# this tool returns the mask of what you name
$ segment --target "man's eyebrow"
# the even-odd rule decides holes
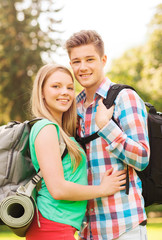
[[[88,55],[90,56],[86,56],[86,58],[94,57],[94,55]]]
[[[87,55],[89,56],[85,56],[84,58],[88,58],[95,57],[94,55]],[[77,58],[74,58],[70,61],[74,61],[80,59],[79,57],[75,57]]]

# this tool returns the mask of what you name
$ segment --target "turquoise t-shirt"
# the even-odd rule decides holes
[[[82,222],[86,209],[87,201],[75,201],[59,200],[55,200],[51,195],[48,190],[44,181],[44,179],[42,179],[41,189],[38,193],[37,200],[37,206],[43,217],[53,221],[70,225],[76,228],[76,229],[80,229]],[[86,161],[86,157],[84,151],[82,155],[82,160],[75,172],[73,172],[71,160],[69,153],[63,158],[62,162],[65,180],[72,182],[83,185],[87,185],[87,178]],[[52,124],[56,126],[57,132],[59,138],[59,129],[58,125],[45,119],[40,120],[34,124],[31,130],[30,135],[29,142],[32,162],[37,172],[39,168],[39,166],[36,155],[34,143],[37,136],[41,129],[47,125]],[[72,138],[74,141],[76,139]]]

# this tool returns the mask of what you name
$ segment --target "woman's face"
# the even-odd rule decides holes
[[[67,73],[60,70],[58,70],[52,74],[46,81],[43,87],[43,95],[46,105],[50,111],[54,118],[61,121],[62,117],[62,114],[68,110],[72,104],[73,101],[75,96],[73,79]]]

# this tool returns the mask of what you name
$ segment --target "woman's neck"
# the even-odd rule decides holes
[[[51,113],[52,116],[55,121],[62,127],[62,120],[63,114],[58,114],[60,115],[56,114],[56,111],[55,113]]]

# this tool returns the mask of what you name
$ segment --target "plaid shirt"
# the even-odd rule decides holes
[[[147,126],[147,112],[144,103],[136,93],[136,92],[130,89],[124,89],[120,92],[115,101],[115,107],[113,115],[115,120],[119,123],[119,126],[111,119],[106,126],[99,130],[98,128],[95,122],[95,117],[98,101],[101,97],[106,98],[108,89],[113,83],[107,78],[105,78],[96,92],[94,100],[88,108],[84,110],[84,103],[86,96],[84,89],[77,97],[77,102],[79,121],[78,135],[82,137],[90,135],[98,131],[100,137],[86,144],[88,181],[89,185],[99,185],[106,170],[112,167],[116,170],[121,170],[126,168],[127,164],[129,165],[129,195],[126,195],[125,190],[118,192],[114,195],[107,197],[89,200],[85,220],[86,223],[81,234],[82,239],[92,240],[113,239],[119,237],[121,234],[130,230],[146,219],[146,215],[144,207],[144,201],[141,194],[142,188],[141,181],[133,169],[142,170],[148,165],[149,157],[149,148]]]

